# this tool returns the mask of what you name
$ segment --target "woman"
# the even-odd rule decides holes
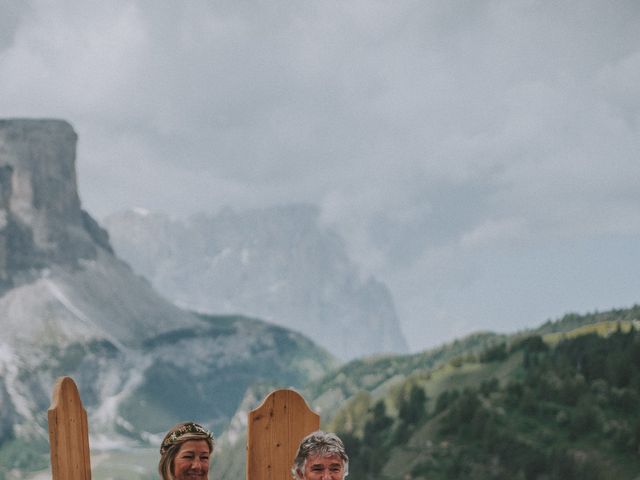
[[[160,475],[163,480],[186,480],[191,479],[208,480],[209,461],[214,448],[214,440],[211,432],[200,425],[193,422],[178,423],[165,435],[160,448],[160,461],[158,466]]]

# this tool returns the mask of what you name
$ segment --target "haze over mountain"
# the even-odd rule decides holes
[[[148,0],[99,2],[12,0],[0,3],[0,116],[51,116],[71,119],[82,140],[79,145],[80,192],[85,209],[98,219],[136,205],[182,218],[204,210],[261,208],[292,202],[319,205],[323,222],[332,225],[346,241],[350,257],[390,288],[411,351],[417,352],[479,329],[511,331],[569,311],[603,310],[636,302],[640,283],[635,267],[640,261],[640,32],[640,2],[595,0],[550,2],[499,0],[484,1],[302,2],[291,0],[245,2],[196,0],[180,2]]]
[[[76,381],[90,418],[93,447],[150,441],[177,421],[193,417],[219,431],[235,412],[246,392],[254,383],[295,387],[322,374],[336,362],[330,354],[302,335],[262,321],[239,316],[202,316],[180,309],[156,293],[146,279],[133,273],[130,267],[114,255],[106,233],[81,207],[76,185],[75,164],[76,133],[68,123],[60,120],[0,119],[0,357],[0,475],[13,468],[46,468],[46,412],[55,378],[70,374]],[[24,452],[18,456],[5,452]]]
[[[407,346],[399,325],[392,296],[384,284],[372,277],[362,278],[358,267],[349,257],[344,243],[337,233],[320,223],[319,208],[309,205],[286,205],[238,212],[226,208],[215,214],[199,214],[184,220],[171,219],[166,215],[139,210],[131,210],[108,216],[103,222],[108,230],[116,252],[138,272],[148,278],[157,290],[179,305],[193,310],[214,313],[243,313],[259,317],[304,333],[339,357],[350,358],[382,352],[407,352]]]

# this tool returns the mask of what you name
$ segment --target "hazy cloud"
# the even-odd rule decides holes
[[[630,250],[607,248],[615,242],[633,244],[640,232],[640,46],[640,4],[634,1],[537,2],[500,0],[448,2],[396,1],[249,2],[65,1],[3,1],[0,26],[0,115],[64,117],[73,123],[80,136],[78,165],[81,195],[86,207],[98,217],[128,206],[142,206],[181,215],[231,204],[238,208],[303,200],[321,205],[324,221],[339,227],[364,266],[391,283],[408,331],[424,331],[424,325],[457,325],[461,332],[481,325],[471,306],[473,297],[485,295],[506,307],[485,310],[486,324],[521,326],[545,320],[538,315],[561,314],[573,298],[575,310],[637,300],[638,280],[625,287],[610,278],[610,289],[626,293],[614,295],[604,289],[589,300],[570,293],[580,285],[566,286],[565,302],[533,293],[511,289],[507,297],[497,294],[498,285],[528,285],[523,273],[536,252],[554,257],[555,263],[542,262],[550,276],[573,244],[603,241],[613,264]],[[525,314],[517,309],[532,297],[549,307]],[[416,342],[415,347],[440,340],[451,334],[441,329]]]

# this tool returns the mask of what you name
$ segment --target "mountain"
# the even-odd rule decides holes
[[[323,428],[337,431],[345,441],[350,457],[350,473],[359,478],[380,479],[402,478],[443,480],[468,478],[487,479],[515,478],[529,480],[544,479],[637,480],[640,472],[640,353],[640,305],[631,308],[584,315],[571,314],[532,330],[511,335],[475,335],[420,354],[350,362],[324,378],[310,384],[305,391],[315,405],[329,405],[323,412]],[[339,402],[331,402],[332,396],[339,397]]]
[[[238,315],[216,316],[196,314],[179,308],[159,295],[145,278],[135,274],[127,264],[115,256],[106,231],[81,207],[76,185],[75,154],[77,136],[69,123],[59,120],[13,119],[0,121],[0,333],[0,480],[10,470],[46,468],[48,462],[46,412],[50,404],[52,387],[58,375],[70,375],[75,379],[89,416],[92,449],[160,442],[158,436],[179,420],[195,418],[217,431],[224,429],[252,384],[267,382],[281,386],[300,386],[336,365],[333,357],[301,334],[259,320]]]
[[[163,214],[134,210],[114,214],[104,220],[116,252],[132,265],[135,271],[145,276],[158,290],[177,304],[197,311],[223,313],[241,312],[262,318],[303,333],[343,360],[383,352],[403,353],[407,351],[406,342],[401,332],[391,294],[384,284],[372,277],[362,278],[358,268],[349,258],[343,241],[335,232],[320,223],[318,208],[308,205],[287,205],[236,212],[227,207],[216,214],[199,214],[184,220],[173,219]]]

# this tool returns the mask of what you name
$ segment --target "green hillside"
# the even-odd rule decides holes
[[[640,480],[640,311],[639,307],[596,314],[569,315],[530,331],[509,335],[478,333],[425,352],[411,355],[374,357],[353,361],[308,384],[303,394],[322,415],[322,428],[337,431],[346,443],[351,462],[349,478],[376,480],[453,480],[457,479],[574,480]],[[95,479],[118,478],[136,480],[155,478],[156,449],[96,452],[93,462]],[[276,385],[284,386],[287,381],[301,382],[305,372],[303,367],[311,345],[303,338],[293,342],[285,330],[277,329],[273,332],[278,361],[269,364],[270,376],[258,368],[258,378],[268,378],[277,371]],[[244,439],[229,448],[221,441],[214,458],[211,478],[224,480],[243,477],[244,468]],[[222,338],[244,325],[250,332],[263,325],[241,317],[210,317],[212,332]],[[157,348],[191,338],[189,332],[179,332],[157,338],[149,348]],[[14,461],[27,451],[21,444],[4,452]],[[227,366],[233,377],[245,371],[243,362]],[[320,349],[316,361],[326,361]],[[7,456],[0,458],[0,466],[9,460]],[[257,406],[244,404],[240,410]]]
[[[331,418],[323,411],[324,428],[336,430],[345,440],[351,459],[351,478],[382,479],[538,479],[640,479],[640,334],[637,327],[640,310],[635,307],[601,314],[567,317],[544,325],[538,330],[492,340],[492,345],[481,351],[474,349],[443,356],[432,365],[416,365],[413,371],[385,378],[388,388],[361,389],[351,394],[348,400]],[[349,378],[363,378],[370,374],[360,363],[341,368],[341,385],[350,384]],[[384,378],[378,378],[378,385],[385,384]],[[408,361],[405,356],[395,362]]]
[[[582,314],[571,313],[564,315],[561,319],[554,321],[549,320],[531,333],[543,335],[551,333],[559,333],[571,331],[587,325],[591,325],[610,322],[627,322],[640,321],[640,305],[636,305],[625,309],[615,309],[607,311]]]
[[[323,419],[331,418],[333,413],[347,401],[363,391],[381,394],[402,383],[417,371],[429,371],[454,359],[477,354],[508,339],[507,335],[501,335],[489,332],[483,332],[471,335],[436,348],[415,354],[405,355],[385,355],[354,360],[331,372],[320,379],[309,384],[304,391],[305,397],[311,400],[314,407],[322,412]]]

